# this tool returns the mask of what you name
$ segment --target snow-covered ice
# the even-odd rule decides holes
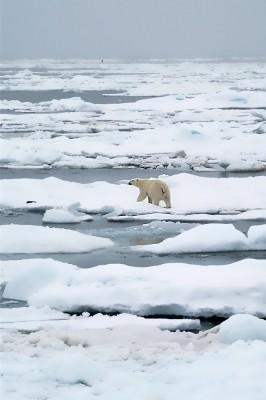
[[[87,126],[79,121],[75,124],[69,123],[69,137],[64,137],[60,132],[68,126],[61,120],[57,127],[59,134],[53,135],[49,132],[54,129],[52,121],[37,121],[35,126],[28,127],[24,121],[16,121],[8,122],[6,117],[4,123],[9,126],[8,130],[11,134],[16,126],[20,124],[27,133],[29,129],[35,132],[33,137],[0,139],[0,165],[4,167],[64,167],[81,168],[124,167],[132,166],[141,167],[161,167],[174,168],[182,170],[196,169],[201,166],[206,167],[210,170],[215,169],[215,165],[229,171],[261,171],[266,170],[266,135],[257,135],[253,132],[237,135],[233,132],[235,136],[222,138],[208,134],[202,128],[186,126],[181,128],[174,125],[167,125],[151,129],[141,130],[131,133],[122,133],[118,130],[109,130],[88,136],[90,132],[86,132]],[[49,133],[46,135],[38,130],[39,125],[44,126]],[[220,128],[223,133],[226,129],[226,125]],[[13,117],[8,115],[8,121]],[[164,141],[160,140],[163,135]]]
[[[261,225],[257,226],[251,226],[248,231],[248,237],[251,245],[254,249],[258,250],[262,250],[266,248],[266,225]]]
[[[189,62],[120,64],[116,62],[108,62],[103,66],[96,62],[83,64],[79,74],[73,67],[80,68],[79,62],[73,62],[67,66],[62,63],[48,62],[46,75],[29,69],[40,66],[39,62],[31,61],[25,69],[25,63],[13,63],[19,69],[11,72],[4,65],[4,79],[0,89],[9,91],[16,90],[47,91],[52,90],[75,91],[75,97],[36,103],[14,100],[0,100],[0,110],[3,110],[0,132],[2,138],[0,144],[1,151],[0,158],[1,165],[9,167],[52,167],[68,166],[85,168],[129,166],[178,168],[182,170],[202,168],[217,168],[232,171],[257,171],[266,169],[265,102],[265,62],[255,63],[215,63]],[[105,90],[108,99],[108,91],[113,90],[120,96],[160,96],[153,98],[147,98],[136,101],[119,104],[93,104],[82,99],[82,91]],[[99,80],[99,70],[103,74]]]
[[[266,221],[266,209],[259,209],[257,210],[253,210],[240,212],[236,211],[232,211],[228,214],[222,212],[219,214],[206,214],[198,213],[186,214],[182,214],[156,213],[152,213],[137,215],[110,215],[105,218],[110,221],[115,222],[134,221],[138,220],[145,221],[151,221],[158,222],[162,221],[169,222],[174,222],[174,221],[191,223],[194,222],[198,223],[211,222],[227,222],[248,221],[252,221],[256,222],[261,221]]]
[[[41,398],[58,399],[91,399],[95,398],[106,399],[125,399],[147,398],[164,400],[175,397],[178,392],[179,397],[195,400],[214,397],[218,400],[231,399],[252,400],[265,400],[266,388],[264,376],[266,353],[265,337],[256,334],[259,325],[264,330],[265,322],[246,315],[241,315],[230,319],[214,329],[198,334],[163,331],[152,325],[116,325],[111,328],[82,329],[51,326],[39,331],[28,333],[6,330],[2,335],[0,372],[2,377],[2,394],[12,400],[37,399]],[[228,339],[226,335],[231,329],[235,333]],[[243,341],[242,328],[248,332]]]
[[[112,246],[113,242],[109,239],[85,234],[72,230],[29,225],[23,225],[9,224],[9,225],[0,225],[0,235],[1,239],[0,244],[0,253],[70,253],[87,252],[103,248]]]
[[[248,240],[244,234],[238,230],[231,224],[207,224],[205,225],[201,225],[184,232],[177,236],[163,240],[161,243],[142,246],[136,246],[135,249],[139,251],[144,251],[153,252],[158,254],[181,253],[213,252],[225,251],[246,250],[253,248],[248,244]],[[266,232],[265,234],[265,241],[266,239]]]
[[[71,317],[69,315],[53,309],[51,309],[48,307],[39,308],[29,307],[19,307],[15,308],[0,308],[0,328],[4,328],[9,327],[16,329],[22,324],[28,324],[42,322],[48,322],[53,323],[57,320],[59,321],[63,320],[67,320]]]
[[[200,330],[200,321],[197,319],[181,319],[149,318],[149,319],[130,314],[119,314],[115,316],[111,316],[100,314],[96,314],[92,316],[88,313],[84,313],[80,316],[66,314],[46,307],[41,308],[29,307],[22,307],[10,309],[0,309],[0,328],[7,329],[29,331],[35,331],[49,328],[72,329],[111,329],[116,327],[131,326],[140,326],[155,327],[164,330],[174,331],[179,330]]]
[[[71,111],[90,112],[94,114],[96,113],[100,113],[101,111],[100,107],[92,103],[87,102],[83,100],[79,97],[72,97],[74,98],[62,99],[58,100],[54,99],[50,101],[42,102],[38,103],[26,102],[22,102],[18,100],[0,100],[0,110],[6,110],[20,112],[30,112],[36,113],[40,112],[44,113],[53,112],[66,112]]]
[[[86,269],[81,269],[69,264],[61,263],[57,261],[32,259],[33,260],[1,261],[1,268],[3,279],[6,283],[4,297],[20,300],[25,300],[32,306],[39,307],[48,306],[57,310],[74,312],[82,310],[94,310],[102,312],[128,312],[140,315],[150,315],[155,314],[194,317],[202,316],[207,317],[215,315],[222,316],[227,316],[237,313],[248,313],[266,317],[265,299],[266,287],[266,274],[265,261],[247,259],[232,264],[219,266],[198,266],[178,263],[166,264],[144,268],[134,267],[118,264],[109,264]]]
[[[94,219],[90,215],[79,212],[78,207],[79,209],[80,203],[74,203],[66,208],[60,207],[50,209],[46,210],[43,216],[42,221],[46,223],[60,223],[58,224],[67,223],[78,223],[84,221],[90,221]]]
[[[4,179],[0,181],[0,208],[21,208],[28,209],[41,208],[68,207],[74,203],[80,202],[80,209],[90,213],[108,213],[112,212],[112,216],[144,215],[164,212],[167,216],[174,214],[221,214],[254,210],[258,213],[265,215],[266,181],[266,176],[235,178],[209,178],[182,173],[171,176],[164,175],[160,178],[165,180],[170,188],[172,200],[172,209],[166,209],[143,202],[137,203],[138,189],[126,184],[115,184],[102,181],[84,184],[61,180],[53,177],[42,179]],[[32,204],[26,204],[29,200],[37,202]],[[252,193],[252,196],[247,196],[247,193]]]
[[[2,284],[5,282],[12,282],[15,278],[17,279],[21,275],[28,274],[28,281],[30,290],[36,290],[44,284],[45,285],[51,282],[55,279],[59,279],[59,277],[64,275],[67,277],[70,272],[76,268],[74,265],[60,262],[52,259],[47,259],[37,258],[33,260],[26,259],[7,261],[1,261],[0,266],[0,283]],[[24,284],[18,286],[16,290],[19,297],[20,297],[20,291],[21,289],[24,297],[26,288]],[[32,268],[39,268],[39,273],[34,277],[33,275],[31,280],[30,278],[30,272]]]
[[[130,63],[124,63],[117,60],[107,60],[101,65],[98,60],[71,60],[67,61],[49,60],[22,60],[8,61],[0,64],[5,70],[6,79],[2,82],[1,89],[12,90],[50,90],[54,89],[71,90],[106,90],[118,90],[127,95],[140,96],[146,95],[151,96],[171,94],[175,94],[177,101],[193,101],[199,106],[196,95],[206,93],[206,89],[217,89],[210,92],[212,105],[225,105],[239,103],[243,105],[249,104],[258,93],[253,93],[251,89],[261,89],[265,88],[264,76],[265,72],[265,60],[244,60],[227,63],[216,60],[178,60],[166,60]],[[41,73],[43,68],[47,70],[45,74]],[[189,97],[192,90],[195,96]],[[101,79],[99,79],[99,72],[101,72]],[[245,91],[249,94],[247,99]]]
[[[225,251],[233,251],[266,250],[266,225],[255,225],[250,227],[246,235],[238,230],[231,224],[217,224],[213,223],[194,227],[184,232],[182,232],[177,236],[165,239],[160,243],[133,247],[138,251],[145,251],[159,254],[182,253],[218,252]]]

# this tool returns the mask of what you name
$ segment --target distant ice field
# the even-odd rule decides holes
[[[243,62],[229,63],[177,62],[123,63],[115,61],[86,61],[59,62],[44,60],[6,63],[0,64],[0,109],[1,115],[0,138],[0,166],[5,167],[49,168],[53,167],[90,168],[136,167],[147,168],[172,168],[180,170],[197,170],[237,172],[248,171],[258,172],[266,170],[266,87],[265,80],[266,62]]]

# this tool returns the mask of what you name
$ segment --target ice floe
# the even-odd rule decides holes
[[[25,116],[30,120],[30,127],[24,116],[15,116],[9,115],[3,119],[3,125],[9,138],[1,137],[0,142],[1,149],[0,158],[0,166],[5,167],[65,167],[80,168],[125,167],[129,166],[159,168],[173,168],[181,170],[196,169],[201,166],[215,171],[215,165],[220,169],[231,171],[261,171],[266,170],[266,135],[257,135],[253,132],[235,132],[241,129],[238,125],[232,133],[225,134],[227,127],[225,123],[220,127],[202,127],[194,122],[194,127],[177,124],[162,123],[160,127],[148,127],[149,129],[138,128],[133,132],[128,132],[128,128],[121,127],[122,133],[118,128],[101,130],[102,125],[98,124],[99,133],[93,133],[86,120],[81,117],[76,121],[68,122],[69,116],[51,116],[43,115],[34,123],[34,117]],[[29,137],[28,131],[34,132],[33,136]],[[21,128],[21,137],[17,137],[19,130]],[[40,127],[47,133],[40,132]],[[61,134],[64,129],[67,134]],[[208,131],[217,133],[211,135]],[[164,141],[160,140],[163,135]]]
[[[66,223],[78,223],[84,221],[90,221],[94,219],[90,216],[90,215],[79,212],[78,209],[80,205],[80,203],[74,203],[65,209],[61,207],[53,208],[45,211],[44,215],[43,216],[42,221],[46,223],[57,223],[61,224]]]
[[[199,319],[185,319],[147,318],[149,319],[130,314],[119,314],[115,316],[111,316],[100,314],[96,314],[92,316],[88,313],[84,313],[80,316],[66,314],[46,307],[41,308],[29,307],[20,307],[11,309],[0,309],[0,329],[7,329],[29,331],[33,331],[50,328],[71,329],[81,330],[88,329],[111,329],[116,327],[143,326],[159,328],[159,329],[172,331],[181,330],[199,330],[201,326]]]
[[[76,231],[64,229],[46,227],[30,225],[23,225],[9,224],[9,225],[0,225],[0,235],[1,239],[0,246],[0,253],[70,253],[87,252],[102,248],[113,246],[112,240],[95,236],[84,234]]]
[[[212,102],[216,97],[220,105],[239,103],[243,105],[249,104],[250,100],[245,94],[245,90],[249,91],[251,99],[254,94],[250,89],[261,89],[265,88],[264,76],[265,72],[265,60],[245,60],[227,63],[220,60],[178,60],[166,60],[130,63],[124,63],[117,60],[107,60],[101,65],[98,60],[88,60],[84,61],[76,60],[67,61],[47,60],[20,60],[2,63],[5,73],[5,78],[1,85],[1,90],[52,90],[59,89],[67,91],[72,90],[80,92],[80,88],[84,90],[111,90],[120,91],[125,94],[134,96],[176,94],[177,100],[181,102],[187,99],[188,95],[196,95],[205,93],[209,90],[212,95]],[[42,73],[45,68],[45,74]]]
[[[185,214],[153,213],[137,215],[110,215],[106,217],[109,221],[118,222],[139,220],[146,221],[163,221],[174,222],[174,221],[191,223],[214,222],[226,222],[249,221],[266,221],[266,210],[261,209],[257,210],[252,210],[248,211],[240,212],[235,211],[228,214],[224,213],[216,214],[203,214],[199,213]]]
[[[12,100],[0,100],[1,120],[1,145],[0,164],[6,167],[81,167],[85,168],[131,166],[177,168],[183,170],[203,168],[233,171],[262,171],[266,170],[265,103],[264,81],[265,67],[263,63],[256,65],[256,78],[250,64],[230,64],[230,70],[227,64],[206,64],[204,73],[202,63],[179,63],[171,65],[146,64],[134,66],[140,71],[134,74],[129,65],[114,66],[111,62],[107,67],[116,72],[110,76],[109,70],[99,79],[96,74],[73,75],[73,70],[68,72],[72,77],[54,75],[44,75],[20,70],[6,77],[3,89],[12,94],[12,90],[48,91],[52,89],[67,90],[77,90],[76,97],[35,103]],[[80,87],[84,90],[115,90],[118,95],[161,96],[154,98],[144,99],[121,104],[94,104],[83,99]],[[220,77],[224,67],[225,71],[224,80]],[[93,65],[92,69],[98,69],[100,65]],[[145,84],[142,78],[145,73]],[[127,78],[122,78],[124,72]],[[150,72],[154,68],[156,73]],[[131,73],[126,72],[127,67]]]
[[[135,249],[139,251],[145,251],[159,254],[182,253],[220,252],[223,251],[233,251],[266,250],[266,225],[259,225],[251,226],[247,232],[247,236],[238,230],[231,224],[217,224],[213,223],[211,224],[201,225],[190,229],[174,237],[166,239],[159,243],[142,246],[136,246]]]
[[[83,310],[101,312],[128,312],[142,316],[155,314],[183,316],[190,317],[229,316],[236,313],[248,313],[259,316],[266,316],[265,300],[266,286],[266,274],[265,261],[247,259],[231,264],[219,266],[198,266],[179,263],[165,264],[146,268],[130,267],[125,265],[115,264],[94,267],[89,269],[81,269],[69,264],[61,263],[51,260],[33,260],[1,261],[2,276],[5,283],[4,297],[27,301],[31,306],[40,307],[48,306],[57,310],[75,312]]]
[[[166,399],[177,395],[194,400],[201,398],[214,397],[218,400],[230,399],[255,400],[264,400],[266,393],[264,374],[265,368],[266,345],[263,333],[258,334],[258,327],[263,331],[266,322],[249,316],[242,315],[234,317],[212,330],[197,334],[186,332],[174,332],[164,331],[150,324],[138,325],[113,324],[112,329],[95,324],[95,329],[81,329],[56,325],[34,332],[22,332],[6,330],[2,334],[0,371],[2,379],[2,395],[12,400],[22,400],[44,398],[70,400],[74,397],[78,399],[99,398],[103,400],[116,399],[120,400],[124,399],[133,400],[137,398]],[[243,331],[248,331],[243,341]],[[229,331],[235,332],[230,336],[226,336]]]
[[[136,246],[135,249],[139,251],[144,251],[153,252],[158,254],[181,253],[213,252],[226,251],[246,250],[250,249],[247,237],[243,233],[238,230],[231,224],[207,224],[198,226],[181,233],[177,236],[163,240],[161,243],[142,246]],[[266,232],[265,234],[265,240],[266,238]]]
[[[4,179],[0,181],[0,207],[5,208],[42,209],[58,207],[68,207],[74,203],[79,202],[81,206],[79,210],[88,213],[113,213],[108,217],[143,215],[158,213],[159,214],[166,213],[165,217],[177,214],[228,214],[239,212],[252,211],[256,217],[265,215],[266,181],[266,177],[220,178],[206,178],[183,173],[171,176],[161,176],[169,185],[172,197],[172,208],[168,210],[145,202],[137,203],[136,200],[138,193],[137,189],[127,184],[116,184],[100,181],[87,184],[83,184],[61,180],[56,178],[34,179]],[[26,204],[29,200],[37,202],[32,204]],[[252,193],[251,197],[246,195]]]
[[[32,323],[45,322],[49,321],[53,323],[58,320],[65,320],[70,318],[69,315],[56,310],[51,309],[48,307],[39,308],[29,307],[19,307],[15,308],[0,308],[0,328],[12,327],[16,330],[21,323],[26,325]]]
[[[57,112],[76,111],[97,113],[101,112],[100,107],[92,103],[87,102],[83,100],[79,97],[71,97],[73,98],[61,99],[58,100],[54,99],[50,101],[37,103],[27,102],[23,102],[16,100],[0,100],[0,110],[7,110],[19,112],[29,112],[33,113],[42,112]]]

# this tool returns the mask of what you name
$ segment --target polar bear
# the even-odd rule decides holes
[[[161,200],[165,201],[166,208],[171,208],[170,191],[168,185],[164,182],[158,179],[144,179],[137,178],[130,180],[128,184],[135,186],[139,188],[139,195],[137,199],[138,202],[143,201],[148,196],[148,202],[158,206]]]

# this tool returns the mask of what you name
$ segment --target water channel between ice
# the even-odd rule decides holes
[[[10,211],[2,210],[0,214],[0,224],[19,224],[40,225],[75,230],[84,233],[111,238],[115,244],[113,248],[94,251],[90,253],[23,254],[2,254],[0,258],[4,260],[10,259],[33,258],[51,258],[77,265],[83,268],[93,267],[97,265],[113,263],[121,263],[139,267],[145,267],[172,262],[181,262],[199,265],[215,265],[224,264],[247,258],[265,258],[266,251],[246,251],[191,254],[171,254],[160,256],[132,250],[131,246],[158,243],[165,239],[197,225],[197,221],[188,223],[174,222],[165,223],[165,228],[154,229],[149,221],[142,221],[112,222],[107,220],[104,215],[93,215],[94,220],[77,224],[42,224],[42,212],[24,211]],[[164,174],[171,175],[179,173],[175,170],[148,170],[137,168],[121,168],[116,169],[91,169],[87,170],[65,169],[0,169],[1,179],[29,178],[38,179],[53,176],[65,180],[86,183],[97,181],[105,181],[116,183],[136,177],[146,178],[151,177],[157,177]],[[265,221],[243,221],[234,222],[235,227],[245,233],[251,225],[265,223]],[[195,172],[198,176],[221,177],[221,172]],[[243,176],[243,174],[229,174],[226,176]]]

